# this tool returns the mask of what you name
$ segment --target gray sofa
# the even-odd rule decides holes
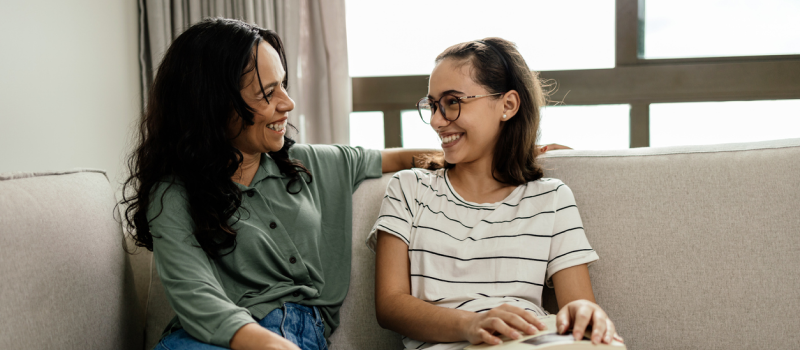
[[[757,143],[602,151],[556,151],[543,157],[547,176],[561,179],[574,190],[589,240],[602,259],[590,267],[596,299],[615,321],[630,349],[781,349],[800,348],[800,229],[800,138]],[[124,253],[120,224],[113,217],[115,200],[111,186],[100,171],[74,171],[65,173],[0,175],[0,325],[0,349],[150,349],[172,314],[147,251],[130,256]],[[363,242],[376,216],[389,175],[364,182],[354,195],[354,233],[351,289],[341,311],[342,326],[332,337],[333,349],[400,349],[400,336],[379,327],[373,317],[373,256]],[[545,308],[556,313],[553,290],[545,291]]]

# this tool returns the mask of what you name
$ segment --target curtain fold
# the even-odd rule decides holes
[[[209,17],[235,18],[265,28],[275,30],[284,42],[288,66],[289,92],[296,104],[295,110],[290,113],[290,120],[299,130],[296,140],[302,143],[349,144],[349,114],[352,110],[352,88],[348,70],[344,0],[139,0],[140,20],[140,64],[142,72],[143,103],[146,107],[147,91],[151,84],[160,61],[172,41],[191,25]]]

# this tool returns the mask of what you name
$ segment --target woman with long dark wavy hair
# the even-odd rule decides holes
[[[338,325],[338,311],[349,286],[351,241],[352,193],[362,180],[411,166],[413,151],[394,150],[380,151],[346,146],[298,145],[286,135],[287,119],[295,104],[287,93],[287,65],[282,42],[275,32],[234,20],[208,19],[189,28],[172,43],[159,67],[140,127],[138,145],[129,160],[131,175],[125,184],[126,223],[137,245],[152,251],[168,300],[177,315],[166,329],[156,349],[304,349],[326,349],[326,339]]]

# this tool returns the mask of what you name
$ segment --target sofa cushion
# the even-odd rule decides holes
[[[391,331],[383,329],[378,325],[375,312],[374,289],[375,255],[365,244],[367,237],[379,214],[381,203],[389,181],[393,174],[384,174],[383,178],[367,180],[361,183],[353,197],[353,229],[351,271],[351,276],[348,294],[340,310],[340,325],[336,332],[331,336],[332,350],[363,349],[399,349],[403,347],[400,335]]]
[[[780,349],[796,348],[800,341],[800,335],[793,330],[800,307],[800,199],[800,139],[756,143],[635,149],[616,151],[558,151],[547,154],[543,161],[547,176],[561,179],[573,189],[589,240],[601,258],[590,269],[596,299],[615,321],[620,334],[631,349],[697,349],[702,348],[735,349],[765,348]]]
[[[122,245],[123,239],[120,224],[114,219],[115,197],[103,171],[85,170],[53,173],[22,173],[0,174],[0,275],[3,281],[0,285],[0,349],[141,349],[141,326],[130,266]]]

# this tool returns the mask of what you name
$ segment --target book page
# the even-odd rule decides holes
[[[576,342],[571,333],[559,336],[556,332],[556,315],[549,315],[544,317],[539,318],[545,325],[548,329],[540,331],[533,335],[526,335],[517,340],[513,340],[505,336],[500,336],[503,343],[499,345],[480,344],[467,346],[463,350],[523,350],[546,349],[561,350],[584,349],[593,349],[598,350],[611,348],[621,350],[626,350],[625,344],[613,341],[611,345],[604,344],[594,345],[588,340],[585,340]],[[588,329],[584,339],[589,339],[591,333]]]

